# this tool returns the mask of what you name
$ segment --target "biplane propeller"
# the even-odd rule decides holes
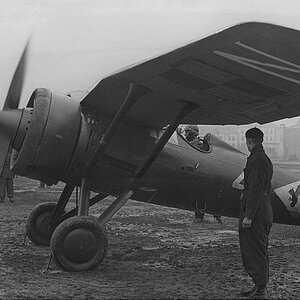
[[[83,271],[97,267],[105,256],[108,246],[105,225],[129,199],[189,210],[201,209],[206,212],[237,217],[241,191],[243,187],[243,170],[247,156],[209,133],[204,139],[209,146],[206,150],[193,148],[176,130],[179,124],[246,124],[256,122],[265,123],[288,117],[298,116],[300,112],[299,41],[300,31],[264,23],[244,23],[227,29],[150,60],[121,71],[101,80],[80,102],[67,95],[59,94],[43,88],[36,89],[32,94],[26,108],[18,109],[26,62],[27,45],[23,53],[11,83],[0,117],[0,131],[1,145],[0,166],[3,167],[4,159],[9,147],[14,147],[12,169],[17,174],[42,181],[50,185],[62,180],[66,185],[57,202],[43,203],[34,208],[28,217],[26,228],[30,240],[39,245],[49,245],[58,265],[69,271]],[[271,197],[275,222],[287,224],[300,225],[300,206],[298,202],[299,177],[275,167]],[[89,207],[103,200],[109,194],[117,197],[98,218],[89,216]],[[66,206],[76,186],[80,187],[79,201],[74,209],[66,211]],[[91,191],[97,192],[96,196],[91,197]]]

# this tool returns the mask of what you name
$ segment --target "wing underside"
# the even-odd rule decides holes
[[[223,125],[232,124],[265,123],[289,117],[294,117],[300,115],[300,39],[300,31],[264,23],[243,23],[220,32],[163,55],[117,73],[102,80],[87,96],[82,102],[83,105],[114,116],[127,94],[130,82],[136,82],[149,88],[151,92],[141,97],[131,110],[127,118],[139,125],[154,128],[160,128],[168,124],[180,110],[184,101],[194,103],[199,107],[181,121],[184,123],[207,124]]]

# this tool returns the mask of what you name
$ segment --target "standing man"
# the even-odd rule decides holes
[[[263,139],[263,132],[257,128],[251,128],[245,134],[247,147],[251,154],[247,159],[246,167],[244,170],[244,188],[240,207],[239,220],[239,238],[242,261],[247,272],[252,279],[255,285],[251,290],[247,291],[241,292],[241,296],[256,299],[267,299],[268,295],[266,287],[269,279],[268,239],[273,219],[273,214],[269,196],[271,185],[271,181],[273,173],[273,167],[271,161],[265,153],[262,145]]]
[[[1,174],[0,179],[0,203],[1,203],[5,202],[5,198],[6,194],[8,198],[10,202],[14,202],[13,197],[13,182],[14,174],[11,170],[10,167],[10,163],[12,152],[12,147],[10,147],[7,154]]]

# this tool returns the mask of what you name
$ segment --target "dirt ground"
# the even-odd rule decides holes
[[[57,201],[63,186],[59,184],[54,187],[38,189],[39,182],[18,177],[15,181],[15,203],[0,204],[1,213],[0,224],[0,299],[204,299],[238,299],[239,291],[252,283],[243,270],[239,251],[236,219],[224,218],[224,224],[218,224],[212,216],[206,215],[204,223],[193,223],[193,212],[184,211],[129,201],[107,225],[109,244],[108,253],[100,267],[92,271],[79,273],[70,273],[60,270],[52,261],[48,272],[46,269],[49,258],[49,248],[35,246],[28,239],[26,245],[21,245],[23,240],[27,215],[35,205],[45,201]],[[274,224],[270,240],[270,268],[271,276],[268,288],[271,297],[277,299],[300,299],[300,250],[299,227]],[[90,210],[90,214],[99,214],[113,199],[108,199]],[[70,204],[74,205],[75,194]]]

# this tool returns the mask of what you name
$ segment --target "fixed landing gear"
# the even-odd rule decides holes
[[[90,270],[98,266],[104,258],[106,254],[108,244],[107,235],[104,229],[95,218],[84,216],[75,216],[61,223],[55,230],[51,239],[50,247],[56,262],[64,269],[68,271],[83,271]]]
[[[92,156],[87,162],[82,171],[80,194],[78,205],[74,214],[74,210],[67,213],[62,212],[75,186],[66,186],[51,217],[50,224],[55,229],[52,235],[50,243],[51,251],[58,265],[64,269],[70,271],[85,271],[97,267],[104,258],[107,250],[107,236],[103,226],[127,201],[134,193],[139,186],[139,182],[168,141],[178,126],[181,120],[191,111],[197,107],[195,104],[183,101],[181,103],[181,109],[159,139],[152,150],[141,165],[133,174],[128,185],[120,195],[102,214],[97,220],[88,216],[89,205],[91,206],[94,198],[90,199],[90,194],[92,182],[90,177],[97,162],[103,158],[105,151],[118,127],[125,118],[130,108],[138,99],[141,96],[149,91],[147,88],[131,83],[129,91],[127,96],[105,133],[103,134],[98,146]],[[95,199],[95,203],[101,201],[100,197],[105,198],[99,194],[99,199]]]
[[[96,218],[87,216],[89,207],[97,203],[108,196],[100,193],[89,200],[89,185],[83,180],[82,189],[79,201],[79,206],[65,213],[65,206],[71,194],[71,188],[66,186],[58,203],[48,202],[37,205],[31,212],[27,219],[26,228],[27,235],[31,241],[37,245],[50,246],[51,251],[58,266],[68,271],[83,271],[90,270],[98,266],[104,258],[106,254],[108,244],[106,231]]]
[[[91,186],[90,179],[86,177],[83,177],[81,183],[80,195],[77,208],[67,213],[60,215],[60,217],[53,217],[54,224],[60,223],[53,232],[50,243],[51,252],[58,266],[68,271],[85,271],[90,270],[98,266],[104,258],[106,254],[108,244],[106,231],[95,218],[88,216],[89,207],[105,198],[108,195],[100,194],[90,199],[90,190]],[[59,211],[64,207],[66,200],[60,202],[64,204],[64,205],[60,205],[60,209],[56,209]]]
[[[70,218],[60,223],[53,233],[50,244],[50,248],[57,264],[64,269],[68,271],[85,271],[90,270],[98,266],[105,257],[107,249],[108,243],[107,235],[104,226],[107,221],[121,208],[132,195],[132,191],[126,191],[119,196],[100,216],[98,219],[93,217],[87,216],[89,206],[95,201],[99,202],[100,200],[105,198],[107,196],[101,194],[89,200],[89,182],[87,178],[83,178],[82,181],[78,210],[78,215]]]
[[[43,203],[38,205],[32,210],[27,219],[26,228],[27,235],[32,242],[38,245],[49,246],[56,262],[62,268],[69,271],[83,271],[92,269],[98,266],[104,258],[106,254],[108,244],[106,231],[97,219],[88,216],[89,207],[106,198],[107,194],[99,194],[90,199],[90,183],[87,178],[83,178],[78,206],[65,213],[65,207],[75,187],[66,185],[57,203],[49,202]]]
[[[91,202],[90,200],[91,182],[90,174],[95,164],[100,160],[113,136],[118,127],[125,118],[129,110],[140,97],[149,91],[147,88],[131,83],[126,98],[101,139],[95,151],[92,156],[87,162],[85,167],[82,171],[80,194],[77,213],[77,216],[62,222],[55,230],[51,239],[50,248],[57,263],[66,270],[73,271],[82,271],[89,270],[98,266],[105,256],[107,247],[107,236],[100,224],[104,225],[124,204],[132,194],[131,190],[125,192],[102,214],[98,220],[88,217],[88,212]]]
[[[26,232],[30,240],[37,245],[50,246],[50,240],[54,230],[50,225],[51,216],[56,206],[56,203],[46,202],[47,203],[42,203],[38,205],[32,210],[27,219],[26,226]]]

